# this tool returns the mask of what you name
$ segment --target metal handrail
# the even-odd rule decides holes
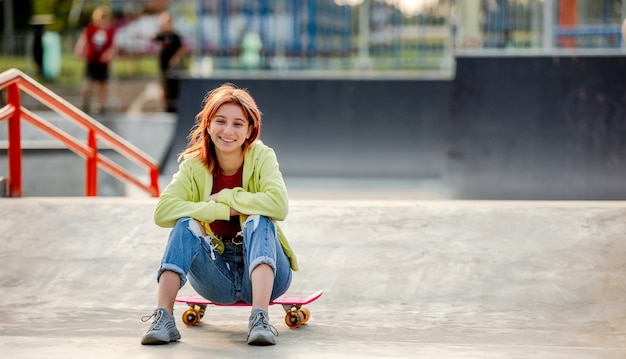
[[[8,161],[7,194],[11,197],[22,197],[22,159],[20,127],[20,120],[24,120],[56,139],[62,142],[67,148],[86,159],[86,196],[97,196],[97,168],[102,169],[120,180],[133,184],[154,197],[159,197],[158,183],[159,171],[158,163],[147,154],[30,77],[17,69],[10,69],[0,73],[0,90],[7,89],[7,104],[0,109],[0,122],[8,119]],[[87,132],[87,145],[83,143],[42,118],[21,106],[20,90],[28,94],[59,114],[83,127]],[[99,153],[97,146],[99,139],[128,159],[146,167],[149,173],[150,183],[146,184],[128,171],[108,158]]]

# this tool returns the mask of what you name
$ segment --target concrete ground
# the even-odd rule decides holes
[[[325,295],[309,307],[313,316],[306,326],[292,330],[284,326],[282,308],[271,307],[272,324],[280,331],[276,346],[259,348],[246,345],[247,308],[209,308],[201,325],[187,329],[179,319],[186,306],[177,303],[175,314],[183,340],[166,346],[151,347],[139,345],[140,336],[150,326],[140,318],[153,312],[156,293],[155,273],[169,232],[152,223],[152,211],[156,200],[127,186],[127,197],[44,197],[0,198],[0,358],[236,358],[259,357],[292,358],[575,358],[626,358],[626,268],[624,262],[626,227],[626,202],[525,202],[453,201],[437,179],[403,180],[287,177],[291,205],[290,214],[282,225],[300,259],[301,271],[296,273],[290,293],[309,293],[323,288]],[[119,104],[120,109],[134,106],[143,111],[156,104],[148,87],[138,84],[125,99],[134,99],[131,104]],[[169,182],[171,172],[161,176],[161,189]]]
[[[361,179],[355,182],[339,179],[286,178],[291,200],[290,214],[282,225],[298,255],[302,269],[294,275],[291,293],[309,293],[323,288],[323,298],[308,306],[313,316],[306,326],[292,330],[284,326],[282,308],[271,307],[271,323],[281,332],[274,347],[250,347],[245,343],[249,310],[243,308],[209,308],[201,325],[187,329],[179,319],[186,306],[177,303],[174,311],[183,340],[166,346],[140,346],[140,337],[150,324],[140,320],[153,312],[156,294],[155,274],[169,231],[152,224],[152,211],[156,200],[130,189],[129,197],[44,197],[0,198],[0,358],[237,358],[260,357],[289,358],[471,358],[621,359],[626,357],[626,266],[623,258],[626,251],[626,202],[529,202],[451,201],[436,179],[421,181]],[[159,105],[149,84],[113,83],[111,102],[114,111],[156,111]],[[72,87],[62,96],[77,105],[78,91]],[[162,187],[170,180],[163,175]]]
[[[324,297],[309,306],[313,316],[306,326],[292,330],[284,326],[282,308],[271,307],[271,321],[280,333],[275,347],[251,347],[246,344],[247,308],[209,308],[201,326],[186,328],[179,318],[186,306],[177,303],[175,314],[183,340],[166,346],[140,346],[140,336],[149,326],[140,319],[154,310],[156,285],[155,274],[169,231],[152,224],[153,198],[24,197],[0,199],[0,351],[2,358],[236,358],[259,357],[290,358],[626,358],[626,267],[624,263],[626,227],[626,202],[494,202],[388,198],[380,199],[365,195],[328,196],[312,199],[302,187],[292,191],[290,213],[282,225],[300,258],[301,270],[296,273],[290,293],[306,293],[324,289]]]

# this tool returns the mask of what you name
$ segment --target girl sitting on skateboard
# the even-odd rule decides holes
[[[172,315],[176,295],[188,280],[194,289],[205,298],[218,303],[227,304],[243,301],[252,305],[247,343],[253,345],[274,345],[277,332],[269,323],[268,312],[269,302],[286,292],[291,282],[292,272],[298,269],[296,258],[276,221],[284,220],[288,211],[288,202],[285,184],[274,151],[259,140],[261,125],[261,114],[254,100],[247,91],[230,84],[225,84],[207,93],[202,110],[197,116],[189,137],[189,145],[179,156],[179,169],[161,195],[154,210],[154,222],[161,227],[172,228],[157,276],[158,283],[157,308],[145,321],[154,318],[152,324],[142,338],[141,344],[164,344],[181,339]]]

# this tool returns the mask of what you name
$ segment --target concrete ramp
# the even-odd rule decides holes
[[[138,339],[148,326],[140,317],[151,314],[155,303],[155,274],[169,231],[152,224],[153,199],[103,198],[0,198],[0,350],[3,358],[241,358],[253,356],[281,358],[620,358],[626,357],[626,268],[623,257],[626,252],[626,202],[318,201],[293,199],[288,219],[282,224],[300,258],[302,271],[296,273],[291,293],[325,290],[323,298],[309,307],[313,317],[307,326],[290,331],[283,323],[282,308],[272,307],[269,315],[280,333],[275,347],[259,348],[245,345],[248,310],[240,308],[209,308],[201,326],[186,328],[179,320],[185,305],[176,304],[175,316],[183,338],[179,343],[158,347],[141,346]]]

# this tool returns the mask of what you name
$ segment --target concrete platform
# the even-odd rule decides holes
[[[313,315],[307,326],[290,331],[284,324],[282,309],[273,306],[269,314],[280,333],[275,347],[251,347],[245,344],[247,308],[210,308],[201,326],[186,328],[179,320],[185,305],[177,304],[175,313],[183,339],[178,343],[156,347],[140,346],[139,338],[149,325],[140,320],[154,309],[156,287],[155,272],[169,232],[152,224],[153,198],[45,198],[0,198],[0,355],[4,358],[236,358],[259,357],[288,358],[622,358],[626,357],[626,267],[624,263],[626,228],[626,202],[465,202],[422,200],[316,200],[293,198],[289,215],[283,226],[300,258],[302,271],[296,273],[291,292],[309,292],[324,288],[325,296],[309,307]]]

